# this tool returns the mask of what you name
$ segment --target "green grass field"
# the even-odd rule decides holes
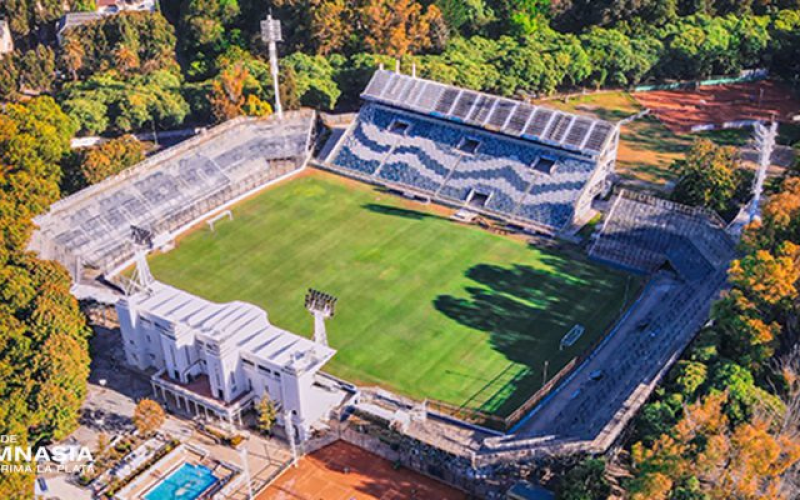
[[[244,300],[265,308],[273,324],[310,337],[313,320],[303,307],[304,294],[310,286],[338,296],[337,314],[328,324],[329,342],[339,351],[326,369],[335,375],[360,384],[379,385],[417,399],[430,398],[506,416],[541,387],[544,361],[551,376],[605,332],[624,304],[633,298],[640,284],[637,278],[590,262],[580,255],[562,255],[531,247],[523,241],[454,223],[435,210],[329,174],[316,172],[274,187],[234,209],[235,221],[217,223],[216,233],[200,229],[183,238],[173,252],[152,257],[152,271],[158,279],[217,302]],[[574,347],[559,351],[559,341],[576,322],[585,325],[587,331]]]

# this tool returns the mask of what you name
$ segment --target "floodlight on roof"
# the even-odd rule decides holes
[[[333,317],[335,305],[338,299],[331,295],[315,289],[309,289],[305,298],[305,307],[311,312],[321,312],[325,313],[327,317]]]
[[[152,249],[153,245],[153,235],[152,231],[142,227],[131,225],[131,239],[134,245],[147,247]]]
[[[325,324],[325,320],[333,316],[335,311],[335,306],[338,299],[332,295],[313,289],[309,289],[305,297],[305,307],[314,317],[315,321],[314,338],[315,342],[327,346],[328,342]]]

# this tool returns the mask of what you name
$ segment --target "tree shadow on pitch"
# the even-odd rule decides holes
[[[386,205],[371,203],[369,203],[362,206],[364,208],[372,212],[380,214],[417,220],[430,219],[441,219],[441,217],[437,215],[414,210],[407,209]]]
[[[504,266],[484,264],[477,265],[467,270],[466,276],[476,284],[465,289],[467,296],[439,295],[434,302],[435,309],[463,325],[472,329],[489,333],[492,348],[501,353],[510,362],[524,367],[519,375],[510,379],[504,377],[484,387],[464,405],[503,415],[510,413],[542,386],[544,362],[548,360],[551,377],[566,360],[567,353],[560,353],[558,346],[562,333],[566,333],[574,324],[576,315],[585,311],[590,304],[572,300],[576,293],[575,286],[585,286],[594,293],[603,288],[614,289],[614,285],[608,281],[594,279],[590,282],[576,283],[575,263],[555,256],[544,256],[542,262],[547,265],[540,269],[525,265]]]

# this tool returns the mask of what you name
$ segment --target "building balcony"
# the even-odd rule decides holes
[[[151,377],[151,382],[155,395],[169,403],[174,403],[179,410],[186,411],[195,416],[214,417],[231,422],[240,421],[240,416],[243,411],[249,408],[256,396],[253,391],[247,391],[230,402],[214,396],[208,375],[203,374],[198,376],[189,383],[183,383],[168,376],[166,370],[160,370]]]

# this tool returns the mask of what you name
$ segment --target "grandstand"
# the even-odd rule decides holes
[[[128,239],[131,225],[147,228],[155,234],[157,245],[168,244],[177,233],[229,204],[279,178],[302,168],[309,157],[315,115],[313,111],[300,111],[286,114],[283,120],[242,118],[231,121],[156,155],[121,173],[53,204],[48,212],[36,218],[37,229],[29,246],[44,258],[58,260],[69,269],[74,279],[79,280],[84,269],[89,268],[101,273],[108,272],[128,261],[134,252]]]
[[[608,188],[616,157],[617,129],[611,123],[458,88],[401,74],[381,70],[376,72],[362,96],[366,103],[331,155],[330,167],[358,178],[451,205],[458,206],[547,233],[555,233],[586,218],[592,199]]]
[[[693,281],[706,277],[713,271],[727,264],[733,256],[734,244],[725,231],[723,221],[713,212],[676,203],[643,194],[621,190],[613,202],[607,219],[598,238],[590,251],[591,257],[640,273],[650,274],[668,262],[684,280]]]

